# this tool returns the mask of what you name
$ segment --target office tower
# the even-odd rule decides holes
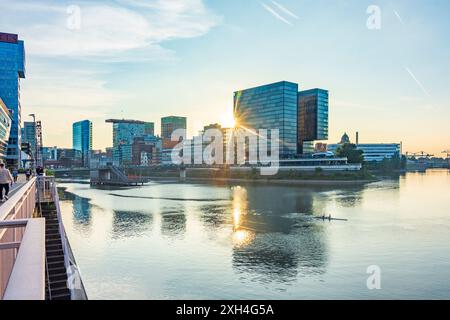
[[[82,156],[82,160],[83,166],[88,166],[89,156],[90,151],[92,150],[93,144],[92,122],[88,120],[77,122],[73,124],[73,149],[81,152]]]
[[[328,140],[328,123],[329,119],[328,110],[328,91],[321,89],[312,89],[310,90],[302,91],[298,93],[298,154],[311,153],[313,152],[313,142],[317,140]]]
[[[298,84],[284,81],[248,89],[234,92],[234,113],[238,126],[242,128],[255,130],[262,129],[278,129],[280,141],[280,158],[291,158],[296,156],[297,152],[297,106]]]
[[[105,122],[113,124],[113,161],[114,165],[131,165],[133,162],[133,146],[136,138],[144,138],[154,136],[154,123],[135,120],[129,120],[121,119],[123,120],[110,119]]]
[[[0,33],[0,96],[10,113],[12,119],[6,157],[8,166],[16,168],[20,166],[21,125],[20,83],[20,79],[25,78],[25,57],[24,42],[19,40],[17,34]]]
[[[1,163],[6,161],[6,156],[8,143],[11,127],[11,122],[12,122],[10,113],[6,106],[1,98],[0,99],[0,159]]]
[[[187,129],[187,118],[183,117],[169,116],[170,117],[165,117],[161,119],[161,137],[163,140],[166,139],[170,140],[173,132],[178,129]]]
[[[33,155],[35,154],[36,146],[36,126],[35,122],[24,122],[24,125],[22,129],[22,143],[27,143],[30,145],[30,149]]]

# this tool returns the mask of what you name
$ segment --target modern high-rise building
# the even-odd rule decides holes
[[[297,156],[297,114],[298,84],[286,81],[282,81],[249,89],[238,91],[234,93],[234,115],[238,125],[243,128],[255,130],[262,129],[270,130],[275,129],[279,129],[280,147],[280,158],[291,158]]]
[[[24,122],[24,125],[22,129],[22,142],[24,143],[28,143],[33,154],[35,153],[36,147],[36,126],[35,122]]]
[[[328,110],[328,91],[321,89],[310,89],[312,90],[300,91],[298,94],[298,154],[313,153],[313,142],[317,140],[328,140],[328,123],[329,119]]]
[[[8,143],[11,127],[11,122],[12,122],[10,114],[8,109],[1,98],[0,99],[0,161],[5,163],[6,159],[6,155]]]
[[[171,139],[172,134],[175,130],[182,129],[187,129],[187,119],[188,118],[184,117],[168,116],[170,117],[165,117],[161,119],[161,138],[164,139]]]
[[[10,113],[12,121],[6,156],[8,166],[13,167],[20,167],[21,125],[20,83],[20,79],[25,78],[25,57],[24,42],[19,40],[17,34],[0,33],[0,96]]]
[[[127,120],[123,119],[121,120],[111,119],[105,122],[113,124],[113,161],[114,165],[131,165],[133,158],[133,146],[136,138],[141,138],[150,136],[154,136],[154,123],[135,120]]]
[[[92,122],[88,120],[77,122],[73,124],[73,149],[81,152],[82,158],[83,166],[87,166],[89,159],[89,154],[93,147],[93,129]]]

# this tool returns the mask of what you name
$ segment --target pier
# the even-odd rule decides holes
[[[117,167],[113,166],[106,166],[106,167],[90,170],[90,181],[91,185],[98,185],[121,186],[136,186],[143,185],[149,181],[149,179],[138,177],[132,177],[128,176]]]
[[[0,299],[7,300],[86,300],[87,296],[63,224],[56,183],[54,177],[38,177],[32,179],[24,184],[13,194],[9,200],[0,207]]]

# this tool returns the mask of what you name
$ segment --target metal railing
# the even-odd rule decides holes
[[[36,178],[33,178],[23,186],[5,203],[0,208],[0,300],[4,297],[7,288],[21,250],[28,250],[34,245],[36,248],[37,258],[40,256],[45,256],[45,238],[43,243],[31,243],[37,240],[30,235],[25,239],[26,234],[31,232],[29,223],[34,217],[36,202]],[[33,227],[34,231],[41,230],[43,221],[39,220],[36,227]],[[37,281],[42,278],[37,273]],[[45,224],[43,231],[45,237]],[[37,285],[40,286],[39,282]]]
[[[38,177],[38,196],[41,202],[49,201],[54,203],[56,209],[59,231],[61,237],[64,256],[64,264],[67,272],[68,280],[68,287],[70,291],[72,300],[87,300],[87,296],[81,277],[79,269],[77,265],[69,242],[65,230],[61,213],[59,196],[55,179],[54,177]]]

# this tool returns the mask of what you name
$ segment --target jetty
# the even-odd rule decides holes
[[[103,167],[99,168],[90,170],[90,181],[91,185],[119,186],[136,186],[143,185],[151,180],[147,178],[127,176],[124,172],[117,167],[112,165]]]

